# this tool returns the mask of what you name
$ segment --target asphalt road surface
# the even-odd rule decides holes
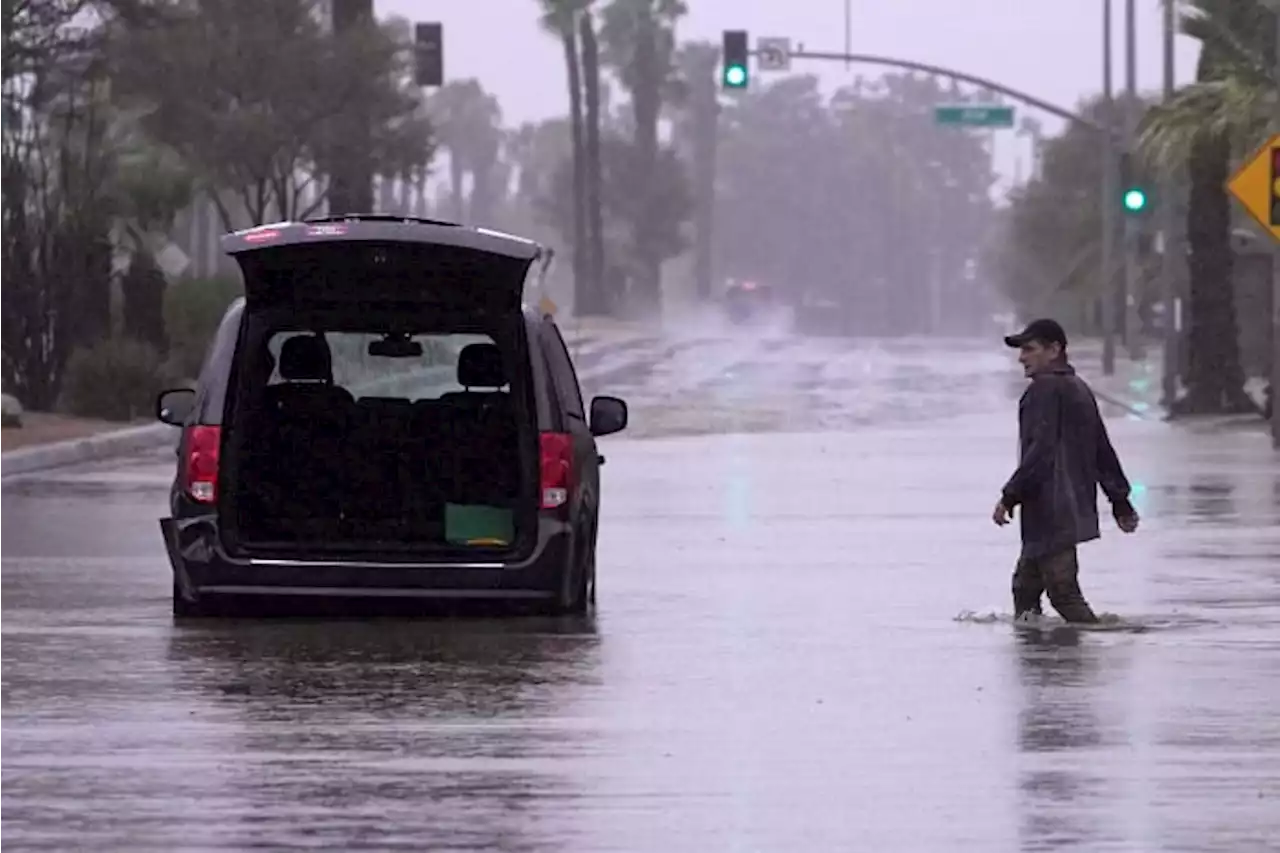
[[[245,620],[173,626],[167,566],[155,521],[164,509],[172,452],[4,482],[3,510],[3,837],[12,850],[401,849],[444,851],[920,851],[1260,851],[1280,847],[1280,468],[1261,431],[1176,429],[1131,417],[1112,420],[1114,439],[1136,487],[1144,527],[1131,538],[1112,530],[1082,550],[1082,581],[1095,606],[1120,620],[1108,630],[1013,630],[1007,591],[1017,534],[993,527],[988,514],[1014,459],[1014,403],[1023,383],[1007,352],[968,343],[809,341],[778,336],[655,341],[591,383],[631,398],[633,430],[602,442],[606,456],[598,613],[585,621],[467,614],[450,618]]]

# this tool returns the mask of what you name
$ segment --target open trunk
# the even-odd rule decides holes
[[[222,525],[229,549],[244,553],[325,559],[486,559],[525,550],[537,530],[538,440],[520,300],[532,256],[462,246],[402,240],[345,240],[265,246],[238,254],[246,282],[247,311],[229,404],[232,429],[224,447]]]

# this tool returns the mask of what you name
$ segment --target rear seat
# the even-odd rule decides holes
[[[362,397],[355,403],[349,423],[349,434],[343,450],[343,466],[345,473],[343,487],[345,517],[358,523],[375,521],[389,529],[399,526],[393,519],[402,519],[407,523],[416,515],[414,493],[423,488],[423,480],[414,461],[413,406],[409,399]]]
[[[264,509],[268,514],[298,521],[336,516],[339,508],[340,452],[353,399],[347,390],[333,385],[330,351],[322,336],[308,335],[288,338],[280,350],[279,371],[284,382],[266,388],[261,420],[255,428],[253,456],[268,504]]]
[[[495,343],[470,344],[461,351],[458,364],[458,382],[466,390],[442,395],[440,402],[445,433],[457,450],[445,460],[444,476],[446,494],[453,503],[512,506],[519,493],[520,478],[519,435],[510,393],[503,389],[509,381],[500,349]],[[472,388],[485,388],[493,390],[476,391]]]

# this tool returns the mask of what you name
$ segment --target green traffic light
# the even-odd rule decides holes
[[[740,65],[729,65],[724,70],[724,82],[726,86],[738,88],[746,85],[748,76],[746,67]]]
[[[1147,201],[1147,197],[1145,192],[1138,188],[1131,188],[1124,193],[1122,201],[1125,210],[1131,212],[1140,212],[1146,207]]]

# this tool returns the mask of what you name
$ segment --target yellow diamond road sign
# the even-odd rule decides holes
[[[1274,239],[1280,240],[1280,134],[1276,134],[1250,158],[1228,182],[1227,188]]]

